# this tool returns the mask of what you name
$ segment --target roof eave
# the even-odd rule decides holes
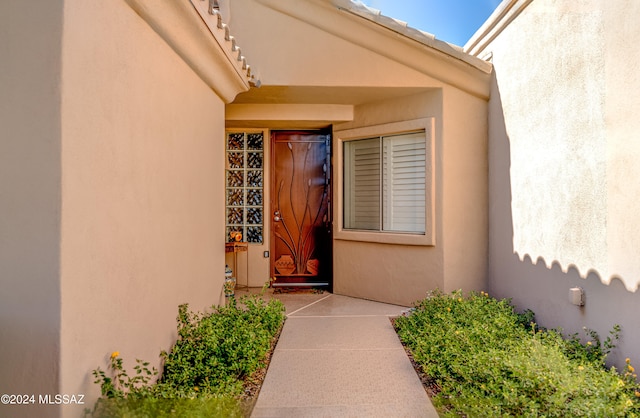
[[[450,56],[455,59],[462,61],[478,69],[487,73],[491,73],[491,64],[474,56],[465,53],[462,47],[437,39],[435,35],[409,26],[407,23],[382,14],[381,11],[368,7],[361,3],[350,0],[330,0],[337,8],[342,9],[376,23],[391,30]]]
[[[483,58],[490,58],[490,51],[485,50],[493,40],[522,12],[533,0],[503,0],[501,4],[496,8],[492,14],[468,41],[464,47],[464,51],[473,56]]]
[[[257,82],[252,76],[250,68],[226,25],[222,21],[218,11],[208,8],[209,2],[202,0],[177,0],[167,1],[145,0],[126,0],[132,9],[146,21],[149,25],[194,71],[225,103],[230,103],[239,92],[247,91],[253,83]]]

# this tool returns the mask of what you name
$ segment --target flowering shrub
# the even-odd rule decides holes
[[[539,329],[533,322],[533,312],[517,314],[507,300],[495,300],[484,292],[464,297],[460,291],[447,295],[437,291],[418,303],[409,315],[397,318],[394,323],[401,340],[410,349],[415,361],[433,381],[439,391],[433,400],[444,416],[458,416],[462,414],[471,417],[500,416],[560,417],[573,416],[618,416],[631,417],[640,416],[640,389],[634,369],[628,359],[621,375],[613,368],[607,370],[604,366],[605,357],[613,347],[620,331],[618,325],[602,343],[595,332],[586,329],[588,340],[584,345],[576,335],[564,339],[559,331]]]
[[[120,352],[116,351],[111,354],[109,367],[113,372],[114,377],[108,377],[105,372],[99,368],[93,371],[93,374],[96,379],[95,383],[100,383],[102,396],[112,399],[115,398],[124,398],[128,396],[132,398],[142,398],[152,393],[150,382],[153,376],[159,374],[155,368],[149,368],[149,363],[140,360],[136,360],[137,364],[134,368],[135,373],[135,377],[129,377],[123,366],[123,360],[120,356]]]
[[[149,363],[138,360],[134,369],[135,375],[131,378],[125,369],[119,352],[111,353],[108,373],[99,368],[93,371],[95,383],[100,385],[102,396],[92,410],[85,411],[85,416],[100,417],[209,417],[214,416],[241,417],[247,414],[239,400],[243,392],[243,384],[250,379],[252,374],[265,365],[266,357],[284,321],[284,306],[280,301],[272,300],[267,303],[258,296],[252,295],[241,298],[239,307],[233,298],[231,306],[214,308],[213,312],[204,314],[190,312],[187,304],[179,306],[178,321],[178,340],[170,352],[162,352],[161,357],[164,361],[164,371],[156,383],[151,381],[159,372],[154,368],[149,368]]]

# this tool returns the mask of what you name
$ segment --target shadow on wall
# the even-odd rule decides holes
[[[514,231],[513,214],[511,208],[513,191],[511,185],[511,143],[506,127],[498,82],[494,72],[489,110],[489,240],[489,290],[494,297],[511,299],[518,310],[530,309],[534,311],[538,325],[549,328],[562,328],[565,334],[578,333],[585,337],[583,327],[595,330],[604,340],[615,324],[619,324],[622,330],[620,338],[608,359],[609,365],[614,365],[620,370],[624,365],[624,360],[627,356],[635,363],[640,364],[640,332],[636,320],[640,315],[640,294],[627,291],[620,277],[613,277],[609,285],[604,284],[598,272],[592,270],[583,278],[574,266],[569,266],[565,272],[557,260],[550,261],[538,257],[534,263],[532,255],[516,253],[513,245]],[[585,306],[577,306],[570,303],[568,290],[573,287],[582,287],[585,297]]]

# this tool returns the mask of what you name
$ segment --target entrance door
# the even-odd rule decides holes
[[[276,279],[275,286],[331,286],[332,267],[330,191],[330,133],[322,131],[273,131],[272,138],[271,232],[271,273]]]

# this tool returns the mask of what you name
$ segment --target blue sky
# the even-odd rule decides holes
[[[434,34],[438,39],[458,45],[463,46],[467,41],[484,22],[501,2],[501,0],[360,0],[366,5],[380,10],[384,15],[408,22],[409,26]]]

